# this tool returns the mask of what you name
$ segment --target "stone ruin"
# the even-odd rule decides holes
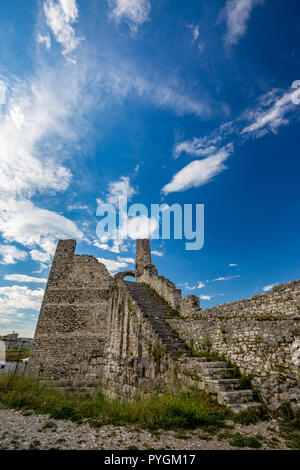
[[[150,240],[136,240],[136,270],[121,272],[112,277],[104,265],[92,256],[75,254],[76,240],[59,240],[53,261],[37,325],[28,368],[30,374],[43,380],[56,382],[63,389],[89,391],[100,390],[109,397],[129,399],[147,394],[159,389],[167,389],[175,392],[192,386],[212,394],[219,402],[228,406],[234,411],[261,406],[262,401],[271,409],[276,410],[285,402],[295,409],[300,407],[299,375],[300,339],[300,280],[277,286],[270,292],[255,296],[250,299],[226,304],[204,310],[200,309],[198,297],[191,295],[182,298],[181,291],[169,280],[159,275],[151,259]],[[241,374],[251,377],[252,387],[244,391],[237,368]],[[124,279],[129,276],[133,277],[135,282]]]

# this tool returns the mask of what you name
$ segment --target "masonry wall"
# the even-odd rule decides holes
[[[75,240],[59,240],[57,247],[46,288],[34,338],[33,348],[29,363],[29,372],[42,378],[56,380],[61,385],[69,388],[88,387],[95,385],[102,373],[101,369],[91,372],[91,362],[94,357],[103,357],[107,336],[106,323],[109,295],[109,286],[113,280],[104,265],[100,263],[92,256],[74,254],[76,244]]]
[[[182,338],[196,350],[201,351],[209,350],[224,354],[227,359],[238,365],[242,373],[253,375],[253,384],[261,394],[263,399],[271,408],[276,409],[285,401],[295,407],[300,406],[299,375],[300,355],[300,280],[275,287],[273,291],[261,295],[255,296],[250,299],[222,305],[209,309],[203,310],[196,315],[180,320],[168,320],[172,327],[177,329]]]
[[[181,360],[167,355],[151,325],[144,316],[138,305],[131,297],[122,281],[118,280],[112,289],[108,320],[108,333],[109,341],[107,345],[107,352],[104,379],[102,383],[104,393],[111,397],[124,397],[129,398],[136,397],[150,393],[159,388],[173,387],[178,386],[178,366]],[[97,359],[94,363],[96,368]]]
[[[181,290],[177,289],[174,283],[162,276],[159,276],[156,267],[152,264],[151,259],[150,243],[149,239],[138,239],[136,242],[136,278],[137,282],[145,283],[152,288],[162,297],[167,301],[172,308],[176,309],[180,309],[181,305]]]

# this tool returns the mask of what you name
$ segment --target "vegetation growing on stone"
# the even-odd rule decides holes
[[[230,411],[218,403],[206,394],[193,391],[178,394],[164,393],[154,394],[143,399],[128,401],[110,400],[99,394],[92,396],[67,392],[63,393],[56,388],[44,385],[37,386],[37,382],[29,378],[2,376],[0,380],[0,406],[10,408],[24,410],[32,410],[40,414],[49,414],[52,419],[69,419],[79,423],[87,419],[93,425],[97,421],[97,426],[107,424],[119,425],[134,424],[147,429],[190,429],[198,427],[209,430],[212,426],[217,429],[226,428],[226,421],[231,415]]]

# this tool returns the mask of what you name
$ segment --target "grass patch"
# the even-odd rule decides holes
[[[12,362],[27,358],[30,354],[30,351],[26,349],[23,349],[20,355],[20,350],[16,349],[8,349],[10,350],[6,350],[6,361]]]
[[[0,406],[9,408],[34,411],[40,414],[49,414],[52,419],[67,419],[79,423],[86,420],[102,425],[108,424],[115,425],[122,425],[133,424],[140,428],[152,430],[159,429],[192,429],[200,426],[209,433],[217,432],[222,428],[226,428],[226,419],[231,418],[231,413],[225,407],[220,405],[207,394],[192,390],[187,392],[175,394],[167,393],[154,394],[145,398],[132,401],[110,400],[99,394],[92,396],[68,392],[62,392],[52,386],[41,384],[38,388],[35,381],[26,377],[2,376],[0,380]]]
[[[262,446],[261,442],[260,441],[257,437],[244,435],[240,433],[234,433],[229,441],[230,445],[241,448],[247,447],[250,448],[261,448]]]
[[[295,449],[300,449],[300,412],[293,411],[289,405],[285,403],[282,408],[282,413],[280,425],[280,435],[285,441],[287,447]]]
[[[268,411],[266,407],[263,404],[261,407],[257,408],[250,408],[246,410],[244,410],[238,413],[233,416],[233,421],[237,423],[239,423],[243,425],[247,425],[254,424],[260,421],[265,421],[269,419]]]

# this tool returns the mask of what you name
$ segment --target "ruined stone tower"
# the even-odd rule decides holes
[[[109,287],[113,279],[104,265],[100,263],[92,256],[75,254],[76,240],[59,240],[50,272],[36,329],[33,348],[29,364],[30,371],[35,375],[40,375],[45,378],[57,381],[63,386],[70,388],[87,387],[95,384],[96,378],[89,375],[89,363],[94,356],[103,356],[106,338],[106,324],[109,295]]]
[[[150,239],[137,239],[136,242],[136,270],[141,273],[142,273],[145,268],[151,268],[155,266],[152,263],[151,258]]]

